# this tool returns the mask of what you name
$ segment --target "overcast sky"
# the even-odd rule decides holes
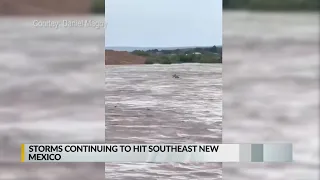
[[[106,4],[106,19],[107,23],[106,34],[106,47],[122,46],[143,47],[172,47],[195,46],[205,46],[222,45],[222,0],[105,0]]]

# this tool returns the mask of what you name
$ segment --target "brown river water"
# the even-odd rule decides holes
[[[214,65],[202,64],[181,64],[177,65],[146,65],[124,66],[106,66],[106,143],[134,143],[138,144],[149,143],[165,143],[169,144],[176,143],[221,143],[222,109],[222,71],[221,64]],[[221,163],[181,164],[176,163],[172,164],[165,163],[161,164],[131,163],[125,164],[106,164],[106,179],[160,179],[164,178],[175,179],[217,179],[221,178]],[[181,77],[178,79],[172,78],[172,74],[177,74]]]
[[[229,180],[253,180],[257,179],[266,180],[318,180],[319,158],[319,120],[319,18],[319,14],[289,13],[248,13],[240,12],[234,13],[224,13],[224,53],[223,76],[223,142],[265,143],[270,142],[293,142],[293,153],[294,163],[265,164],[261,163],[245,164],[227,163],[223,164],[223,178]]]
[[[0,93],[0,180],[33,180],[90,179],[104,179],[104,163],[88,163],[78,164],[74,163],[24,164],[19,163],[20,157],[20,143],[104,143],[105,139],[104,102],[104,29],[84,28],[63,28],[59,29],[49,28],[36,28],[33,24],[33,20],[47,20],[39,18],[27,18],[23,19],[11,18],[0,18],[0,80],[1,84]],[[80,19],[87,18],[104,21],[104,17],[62,17],[60,18],[53,18],[49,20],[60,21],[67,19]]]

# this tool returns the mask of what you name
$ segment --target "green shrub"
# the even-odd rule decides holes
[[[145,64],[154,64],[155,63],[153,59],[151,58],[147,58],[145,62]]]
[[[261,10],[276,11],[274,10],[281,11],[290,10],[294,11],[303,10],[319,10],[319,0],[224,0],[223,3],[223,8],[226,9],[246,9],[257,10]]]
[[[92,5],[92,12],[98,14],[104,14],[105,12],[105,4],[104,0],[93,0]]]
[[[200,60],[199,59],[199,63],[222,63],[221,58],[216,56],[205,55],[207,56],[202,56]]]
[[[136,50],[131,53],[139,56],[149,56],[149,53],[148,53],[144,51],[138,50]]]
[[[193,56],[191,55],[180,55],[179,58],[180,58],[180,62],[185,63],[189,63],[194,62]]]
[[[171,55],[170,54],[169,59],[172,63],[181,63],[180,59],[178,55]]]
[[[172,64],[172,62],[167,58],[163,58],[160,60],[160,64]]]

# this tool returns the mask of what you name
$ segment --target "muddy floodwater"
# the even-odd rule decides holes
[[[88,179],[104,179],[104,163],[71,163],[23,164],[19,162],[20,143],[103,143],[105,134],[104,107],[104,29],[99,30],[92,28],[65,28],[59,29],[34,27],[33,20],[47,20],[43,18],[29,17],[31,18],[0,18],[1,25],[0,30],[0,105],[0,179],[7,180],[56,180],[67,179],[71,180]],[[48,18],[53,21],[61,21],[65,19],[77,20],[86,18],[104,22],[104,16],[92,16],[88,17],[72,17]]]
[[[222,68],[221,64],[212,65],[204,64],[181,64],[177,65],[145,65],[123,66],[106,66],[106,143],[170,143],[221,143],[222,107]],[[145,164],[106,164],[106,177],[113,179],[127,179],[131,177],[137,177],[137,179],[154,179],[159,178],[182,179],[207,178],[216,179],[221,177],[221,164],[177,164],[155,164],[151,165]],[[172,78],[173,74],[177,74],[180,78]]]
[[[268,163],[257,163],[249,164],[227,163],[223,165],[223,178],[229,180],[251,180],[255,179],[266,180],[319,180],[319,128],[319,19],[319,15],[315,13],[263,13],[229,12],[224,14],[224,37],[223,92],[223,142],[235,143],[240,142],[266,143],[285,142],[293,143],[293,157],[295,162],[274,164]]]

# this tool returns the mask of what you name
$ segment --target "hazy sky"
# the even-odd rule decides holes
[[[106,19],[107,23],[106,34],[106,47],[115,46],[151,47],[170,47],[193,46],[203,46],[222,45],[222,0],[105,0],[106,6]]]

